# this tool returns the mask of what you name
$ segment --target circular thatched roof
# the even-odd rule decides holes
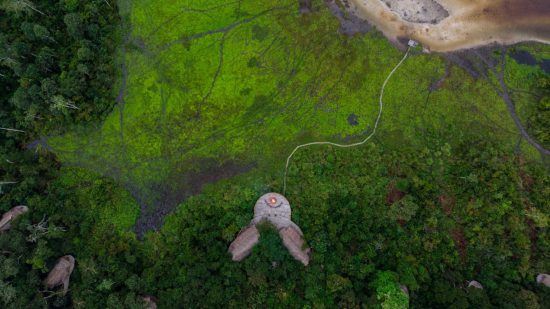
[[[277,229],[285,247],[287,248],[292,256],[307,266],[309,262],[310,248],[304,248],[305,242],[303,238],[303,233],[299,227],[291,221],[291,209],[288,200],[280,194],[271,192],[263,195],[257,201],[254,207],[254,217],[248,227],[242,230],[237,237],[231,244],[228,250],[232,255],[233,261],[240,261],[250,254],[254,245],[258,243],[260,236],[258,229],[256,228],[256,224],[267,221]]]
[[[278,229],[279,229],[293,225],[291,221],[291,208],[287,199],[280,194],[272,192],[262,195],[257,201],[254,208],[254,218],[252,221],[253,225],[265,220],[266,220],[273,224]]]

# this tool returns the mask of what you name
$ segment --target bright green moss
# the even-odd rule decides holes
[[[378,96],[383,80],[403,55],[379,34],[375,33],[349,38],[337,33],[338,23],[322,4],[315,13],[305,16],[298,15],[295,1],[249,1],[222,3],[215,1],[189,1],[185,4],[172,1],[140,1],[133,3],[130,14],[131,34],[124,59],[128,68],[128,76],[125,103],[118,106],[100,127],[50,139],[51,144],[64,162],[78,164],[144,189],[156,184],[169,182],[167,176],[200,169],[199,160],[254,162],[258,168],[276,178],[281,178],[286,157],[297,144],[314,140],[357,141],[371,130],[378,110]],[[512,147],[518,136],[504,105],[492,88],[484,80],[474,80],[462,70],[452,67],[438,90],[429,93],[429,87],[445,75],[445,62],[437,55],[415,55],[410,57],[394,76],[386,88],[381,126],[374,142],[393,139],[398,145],[402,139],[413,141],[423,139],[426,131],[452,128],[455,134],[446,136],[449,143],[459,142],[464,130],[487,136]],[[347,120],[352,113],[357,116],[358,126],[351,126]]]

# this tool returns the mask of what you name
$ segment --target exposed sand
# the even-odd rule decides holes
[[[523,41],[536,41],[550,44],[550,0],[342,0],[351,12],[373,24],[391,40],[397,43],[406,38],[411,38],[421,43],[427,52],[431,51],[444,52],[477,47],[493,43],[512,44]]]
[[[392,11],[398,14],[403,20],[415,23],[430,23],[435,24],[449,16],[448,11],[436,1],[432,0],[382,0],[390,9]]]

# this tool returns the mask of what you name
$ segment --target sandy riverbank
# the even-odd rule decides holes
[[[375,26],[394,42],[398,42],[400,38],[411,38],[421,43],[427,51],[446,52],[477,47],[494,43],[512,44],[524,41],[537,41],[550,44],[550,6],[547,0],[343,0],[345,4],[352,13],[368,21]]]

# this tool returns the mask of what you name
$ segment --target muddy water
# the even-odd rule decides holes
[[[493,43],[511,44],[523,41],[537,41],[550,44],[550,0],[425,0],[438,3],[448,12],[448,16],[435,23],[422,23],[412,22],[406,20],[420,20],[433,19],[432,16],[421,16],[431,13],[422,6],[423,0],[414,1],[419,3],[417,8],[412,10],[420,16],[410,17],[411,7],[406,12],[400,11],[399,6],[387,6],[388,0],[344,0],[351,12],[373,24],[391,40],[397,43],[400,38],[411,38],[421,43],[427,51],[447,52],[457,50],[481,46]]]

